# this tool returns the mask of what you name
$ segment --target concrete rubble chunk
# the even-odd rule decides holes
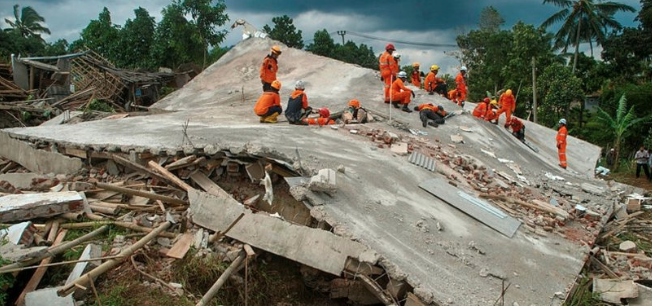
[[[603,195],[605,192],[604,188],[587,183],[581,183],[580,186],[582,189],[584,191],[591,194],[598,195]]]
[[[644,286],[640,284],[636,284],[638,288],[639,296],[635,298],[628,299],[628,305],[631,306],[652,306],[652,288]]]
[[[34,173],[8,173],[4,174],[0,174],[0,181],[5,181],[9,183],[15,187],[15,188],[23,190],[31,188],[33,180],[39,178],[46,178],[45,176]]]
[[[5,238],[10,242],[16,245],[21,244],[25,246],[30,246],[34,240],[34,236],[38,231],[36,227],[30,221],[26,221],[18,224],[11,225],[9,228],[0,230],[0,240]]]
[[[600,295],[600,299],[603,301],[619,305],[621,304],[621,299],[629,299],[638,297],[639,291],[636,283],[631,280],[622,281],[618,279],[605,279],[593,278],[593,292]]]
[[[25,298],[25,306],[40,306],[44,305],[53,306],[74,306],[76,305],[72,295],[70,295],[63,297],[58,296],[57,292],[58,288],[45,288],[28,293]]]
[[[47,251],[48,247],[37,247],[25,248],[21,245],[16,245],[12,243],[7,243],[0,246],[0,257],[11,262],[15,262],[22,261],[38,257],[42,255]]]
[[[41,173],[76,174],[82,168],[83,164],[80,158],[72,158],[58,153],[39,150],[22,141],[11,138],[7,132],[0,132],[0,155],[9,159],[23,166],[32,172]]]
[[[336,176],[336,172],[331,169],[321,169],[316,176],[311,177],[309,184],[309,189],[312,191],[333,192],[337,192]]]
[[[358,280],[340,279],[335,279],[330,282],[330,298],[332,299],[347,298],[356,305],[372,305],[379,304],[380,302],[377,297],[368,290],[367,290],[362,281]]]
[[[637,251],[637,247],[635,243],[631,241],[628,240],[621,243],[620,242],[619,248],[622,252],[631,253],[636,253]]]
[[[94,261],[80,262],[76,263],[72,271],[64,284],[67,285],[75,281],[85,273],[101,264],[101,260],[96,260]],[[102,256],[102,249],[100,245],[94,244],[88,244],[83,251],[78,260],[86,260],[90,259],[99,258]],[[76,298],[80,298],[87,292],[82,290],[78,290],[74,293]]]
[[[635,212],[640,211],[641,207],[641,201],[640,199],[632,198],[628,198],[627,203],[627,209],[626,207],[627,212],[631,213]]]
[[[390,151],[401,156],[407,155],[408,153],[408,144],[403,142],[399,142],[392,145]]]
[[[83,209],[83,198],[77,191],[69,191],[65,192],[55,192],[35,194],[17,194],[0,197],[0,222],[11,222],[23,220],[28,220],[40,217],[49,217],[69,212],[75,212]]]

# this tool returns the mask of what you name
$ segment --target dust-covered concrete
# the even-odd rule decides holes
[[[553,298],[555,292],[566,292],[581,269],[587,247],[556,235],[536,235],[521,228],[511,240],[418,188],[418,184],[437,174],[408,163],[406,156],[398,156],[359,135],[352,134],[342,128],[291,126],[284,123],[267,125],[259,123],[252,108],[262,89],[258,77],[258,66],[274,41],[252,38],[241,43],[183,88],[156,104],[154,108],[177,111],[172,113],[121,119],[80,123],[72,126],[21,128],[7,130],[13,137],[27,139],[32,138],[73,146],[123,151],[148,149],[154,152],[174,152],[184,149],[182,126],[189,119],[187,133],[193,145],[184,151],[226,149],[235,152],[246,151],[253,154],[266,154],[298,164],[297,151],[303,169],[315,175],[318,169],[346,166],[346,172],[337,172],[337,193],[323,199],[323,206],[317,207],[332,224],[336,233],[349,236],[378,252],[385,267],[396,280],[406,279],[424,301],[460,305],[490,305],[499,297],[503,279],[512,284],[506,295],[506,302],[524,305],[560,305],[562,300]],[[532,186],[553,185],[574,194],[584,194],[577,185],[588,180],[599,154],[599,148],[570,136],[568,149],[570,170],[565,172],[556,165],[555,131],[527,123],[527,137],[542,150],[537,154],[519,142],[503,128],[478,120],[467,114],[457,115],[438,128],[422,128],[416,112],[409,114],[392,109],[392,117],[429,134],[416,137],[382,122],[367,124],[369,128],[388,130],[406,138],[421,138],[425,142],[438,145],[451,154],[472,156],[491,169],[512,173],[509,166],[483,152],[493,152],[496,157],[508,159],[519,165],[523,175]],[[306,91],[312,107],[329,107],[332,112],[343,109],[349,99],[358,98],[367,109],[389,116],[389,108],[382,102],[382,86],[377,72],[297,50],[285,48],[279,60],[282,99],[284,107],[296,79],[307,81]],[[415,105],[426,101],[444,105],[447,110],[461,112],[460,108],[447,100],[418,91]],[[451,133],[464,136],[464,143],[449,147]],[[565,178],[564,183],[551,182],[543,175],[547,172]],[[581,196],[597,203],[600,197]],[[460,126],[469,127],[471,132],[461,131]]]

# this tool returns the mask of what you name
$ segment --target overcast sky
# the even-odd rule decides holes
[[[461,33],[476,28],[481,9],[492,4],[506,20],[505,27],[509,27],[520,20],[537,25],[559,9],[553,6],[542,4],[543,0],[447,0],[367,1],[335,0],[325,1],[271,0],[226,0],[227,10],[230,20],[225,29],[236,19],[244,19],[259,28],[272,23],[271,18],[286,14],[294,19],[294,23],[303,33],[304,42],[309,43],[312,39],[314,32],[325,28],[330,32],[344,30],[386,38],[386,42],[346,35],[345,39],[372,46],[376,53],[382,52],[385,44],[394,40],[447,44],[455,44],[455,37]],[[172,0],[0,0],[0,27],[5,28],[4,18],[13,18],[13,4],[18,3],[22,6],[31,6],[46,19],[46,25],[53,33],[45,40],[52,41],[63,38],[71,42],[79,38],[79,33],[93,19],[97,18],[104,6],[112,13],[112,21],[121,26],[129,18],[134,18],[133,10],[140,6],[148,10],[158,23],[161,19],[161,11]],[[430,48],[396,44],[397,51],[403,55],[402,64],[418,62],[424,67],[436,64],[442,66],[444,72],[453,73],[460,63],[448,54],[451,48]],[[615,16],[625,26],[635,26],[635,13],[622,13]],[[225,45],[235,45],[241,38],[241,29],[237,28],[226,37]],[[615,0],[640,9],[640,0]],[[333,34],[335,41],[341,43],[341,37]]]

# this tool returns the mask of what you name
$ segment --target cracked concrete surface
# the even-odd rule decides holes
[[[503,278],[513,285],[506,293],[506,302],[524,305],[561,305],[561,300],[553,298],[555,292],[566,292],[582,268],[587,247],[557,235],[538,236],[521,228],[512,239],[507,238],[420,189],[418,184],[438,174],[408,163],[408,156],[398,156],[370,141],[367,137],[351,134],[344,128],[290,126],[284,123],[268,125],[260,124],[253,112],[253,106],[261,91],[257,67],[274,41],[250,39],[239,44],[216,63],[184,87],[152,107],[175,112],[115,120],[105,120],[52,127],[17,128],[3,131],[16,138],[46,141],[68,146],[110,150],[166,152],[184,151],[181,125],[188,119],[190,123],[187,132],[196,150],[221,149],[271,155],[291,163],[296,161],[296,150],[300,151],[302,168],[314,175],[318,169],[346,166],[345,173],[337,172],[338,192],[313,209],[332,222],[336,233],[343,233],[373,249],[381,256],[381,262],[394,279],[407,279],[419,297],[429,303],[464,305],[485,305],[493,303],[499,296]],[[559,183],[558,187],[598,205],[609,205],[609,197],[588,196],[576,186],[585,181],[603,187],[603,182],[592,180],[592,170],[599,155],[599,148],[569,136],[568,155],[570,172],[558,168],[554,136],[556,131],[527,122],[527,138],[542,150],[537,155],[501,127],[479,121],[467,114],[455,116],[438,128],[422,128],[416,113],[409,114],[393,110],[392,117],[429,134],[417,137],[381,122],[365,125],[369,127],[391,131],[407,139],[421,139],[453,155],[468,155],[480,160],[489,168],[515,175],[509,167],[481,151],[491,151],[498,157],[512,160],[520,166],[523,174],[533,186],[554,184],[543,176],[547,172],[563,177],[573,185]],[[284,107],[296,79],[307,81],[306,91],[312,108],[327,106],[332,112],[343,109],[349,99],[358,98],[364,107],[388,115],[389,107],[381,102],[382,86],[377,72],[294,49],[285,49],[279,60],[282,102]],[[415,104],[427,101],[444,105],[447,110],[460,112],[460,108],[443,98],[426,95],[419,90]],[[466,142],[449,148],[450,135],[460,133]],[[472,132],[461,131],[460,126],[470,127]]]

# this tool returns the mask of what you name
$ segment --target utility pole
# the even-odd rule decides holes
[[[533,55],[532,60],[532,74],[533,102],[533,122],[537,124],[537,109],[538,105],[537,105],[536,84],[536,65],[535,58]]]
[[[342,45],[346,44],[345,43],[345,39],[344,37],[346,33],[346,31],[340,30],[342,31],[337,30],[339,31],[336,31],[337,35],[340,35],[342,38]]]

